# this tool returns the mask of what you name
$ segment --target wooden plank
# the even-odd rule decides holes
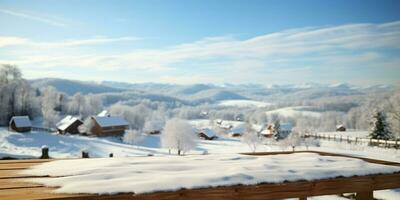
[[[70,197],[76,197],[81,195],[79,194],[58,194],[53,192],[54,188],[38,187],[34,187],[32,188],[20,188],[14,189],[0,190],[0,199],[3,200],[14,200],[21,199],[25,200],[50,199],[54,199]]]
[[[368,191],[364,192],[357,192],[356,195],[356,200],[371,200],[375,199],[373,197],[373,191]]]

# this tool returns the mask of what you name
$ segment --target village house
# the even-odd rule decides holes
[[[260,133],[260,135],[267,138],[271,138],[275,137],[276,133],[276,132],[275,128],[273,124],[271,124],[265,127]],[[293,127],[292,126],[290,123],[281,123],[280,126],[280,132],[281,136],[285,137],[289,135],[291,132]]]
[[[13,117],[12,117],[9,123],[9,129],[13,130],[17,132],[30,132],[32,128],[32,125],[30,120],[28,116],[15,116]]]
[[[346,131],[346,127],[342,124],[340,124],[336,126],[336,131],[339,132],[345,132]]]
[[[198,134],[199,138],[206,140],[213,140],[217,138],[217,137],[216,133],[212,130],[208,128],[205,128],[201,129],[199,132],[198,130]]]
[[[128,129],[128,123],[124,118],[117,116],[92,116],[91,119],[93,123],[93,125],[90,132],[95,135],[100,136],[119,136],[123,135],[126,129]]]
[[[67,133],[74,134],[78,134],[80,133],[78,127],[82,125],[83,123],[79,118],[68,115],[59,122],[56,124],[58,132],[61,134],[65,134]]]

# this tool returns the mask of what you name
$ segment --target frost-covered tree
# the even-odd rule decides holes
[[[373,116],[371,122],[371,131],[369,136],[374,139],[381,139],[388,140],[393,138],[393,136],[389,128],[389,125],[388,125],[385,113],[381,111],[377,111]]]
[[[257,148],[257,147],[260,143],[260,139],[257,135],[257,133],[253,128],[250,123],[247,123],[246,126],[246,130],[242,137],[241,136],[241,141],[247,144],[252,152],[255,152]]]
[[[58,103],[58,98],[59,94],[55,88],[53,87],[48,87],[43,90],[43,95],[41,100],[42,106],[42,108],[43,126],[48,127],[55,127],[56,123],[60,120],[60,116],[58,111],[54,110],[59,106]]]
[[[197,139],[193,129],[191,125],[186,122],[182,120],[178,119],[174,118],[176,119],[171,119],[166,122],[164,129],[161,135],[161,146],[168,149],[176,149],[178,154],[179,155],[183,154],[188,151],[195,148]]]
[[[136,130],[135,130],[129,129],[131,130],[126,131],[122,138],[123,142],[128,144],[137,145],[142,141],[143,141],[144,138],[140,131]]]
[[[91,117],[89,117],[85,119],[83,124],[78,127],[79,133],[81,134],[85,134],[89,135],[92,134],[92,128],[93,128],[95,124]]]
[[[301,145],[302,141],[302,139],[299,132],[300,131],[294,130],[292,132],[283,142],[285,146],[288,146],[292,148],[292,151],[295,151],[295,148],[300,145]]]
[[[143,130],[144,131],[147,133],[149,133],[157,131],[161,131],[165,124],[165,120],[162,116],[156,115],[152,115],[152,117],[147,120],[146,121],[144,125]]]

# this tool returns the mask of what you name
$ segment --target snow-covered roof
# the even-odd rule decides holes
[[[105,117],[110,116],[109,112],[106,110],[104,110],[97,115],[99,117]]]
[[[336,125],[337,130],[339,128],[340,128],[344,127],[342,128],[346,127],[342,124],[338,124],[340,125]]]
[[[216,134],[213,130],[208,128],[205,128],[200,131],[200,132],[204,133],[206,136],[210,138],[216,136]]]
[[[267,129],[263,129],[260,133],[262,135],[271,135],[274,133],[272,131]]]
[[[127,126],[128,124],[128,123],[124,118],[117,116],[103,117],[97,116],[92,117],[95,119],[98,124],[102,127],[119,126]]]
[[[32,125],[30,120],[28,116],[15,116],[11,118],[10,123],[10,125],[13,120],[15,122],[15,126],[18,127],[31,127]]]
[[[245,127],[243,126],[238,126],[231,129],[231,134],[242,134],[240,135],[244,134],[245,130]]]
[[[80,119],[76,117],[74,117],[70,115],[68,115],[59,122],[56,125],[58,129],[64,131],[66,129],[72,124],[76,121],[79,120],[80,122]]]

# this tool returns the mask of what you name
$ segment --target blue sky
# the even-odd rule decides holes
[[[121,1],[51,1],[15,1],[0,0],[0,63],[9,63],[18,65],[22,70],[26,78],[54,77],[96,81],[107,80],[134,82],[201,83],[227,83],[294,84],[309,82],[330,83],[346,82],[356,84],[399,83],[400,71],[400,1],[373,0],[353,1],[347,0],[319,1],[255,1],[222,0],[214,1]]]

